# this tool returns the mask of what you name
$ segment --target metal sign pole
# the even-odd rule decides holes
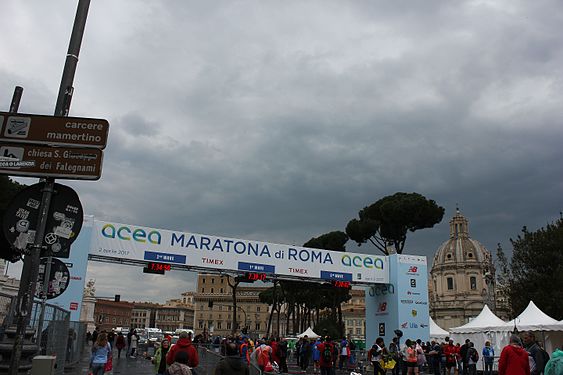
[[[78,5],[64,68],[59,90],[54,116],[68,116],[73,90],[73,81],[78,61],[79,54],[90,2],[90,0],[80,0]],[[41,295],[42,300],[37,332],[37,336],[40,337],[43,329],[46,303],[49,289],[49,280],[51,271],[52,255],[49,250],[44,276],[43,289]]]
[[[40,209],[40,218],[31,254],[25,256],[16,308],[17,320],[17,330],[11,359],[10,374],[17,375],[21,357],[22,346],[26,328],[30,320],[30,314],[32,309],[38,275],[41,249],[43,243],[51,199],[54,189],[54,178],[46,178]],[[55,111],[55,115],[68,115],[73,90],[72,86],[89,7],[91,0],[79,0],[68,50],[62,77]],[[37,335],[40,342],[44,317],[44,304],[43,304],[38,328]],[[51,257],[49,256],[45,272],[46,278],[50,273]],[[48,278],[44,284],[44,298],[46,298],[45,288],[48,288]]]

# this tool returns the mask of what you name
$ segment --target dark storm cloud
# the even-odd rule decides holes
[[[342,230],[361,208],[398,191],[419,192],[447,208],[445,219],[434,228],[409,235],[406,251],[430,256],[448,236],[448,222],[457,204],[470,221],[471,234],[490,250],[516,236],[523,225],[536,229],[559,215],[563,190],[561,103],[563,99],[563,35],[559,32],[561,4],[557,1],[363,2],[128,2],[99,1],[92,4],[75,82],[76,89],[71,115],[108,118],[112,126],[100,182],[70,182],[79,192],[87,212],[102,219],[161,228],[295,244],[329,231]],[[0,55],[0,100],[8,104],[13,86],[22,82],[26,88],[22,104],[28,112],[51,114],[75,9],[61,1],[62,13],[10,0],[4,5],[15,16],[0,26],[0,40],[7,52]],[[157,289],[168,289],[166,278],[139,279],[137,268],[124,271],[143,286],[121,294],[138,300],[144,295],[165,298]],[[116,267],[98,263],[90,268],[89,277],[99,275],[100,290],[110,290]],[[194,277],[174,274],[175,294],[191,285]],[[376,252],[372,247],[348,244],[349,251]]]

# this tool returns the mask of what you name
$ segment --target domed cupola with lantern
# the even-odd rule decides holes
[[[479,242],[470,238],[468,225],[468,221],[457,208],[456,213],[450,221],[450,238],[439,247],[434,257],[430,275],[429,285],[430,315],[438,325],[446,329],[462,325],[478,315],[486,303],[491,309],[495,310],[494,266],[490,252]]]

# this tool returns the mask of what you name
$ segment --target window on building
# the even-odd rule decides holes
[[[204,285],[206,280],[204,276],[202,279],[202,282]]]
[[[115,324],[117,319],[114,317],[112,319],[112,323],[114,323]]]
[[[214,293],[214,288],[211,288],[211,293]]]
[[[471,276],[470,279],[470,286],[471,290],[475,290],[477,289],[477,285],[476,278],[475,276]]]
[[[361,328],[356,328],[356,333],[357,335],[361,335]]]
[[[260,312],[260,306],[257,306],[256,309],[257,312]]]
[[[222,322],[217,322],[217,329],[222,329]]]
[[[226,325],[227,330],[230,330],[231,328],[231,323],[229,322],[227,322]]]
[[[205,293],[205,290],[202,286],[201,291],[201,293]]]
[[[221,282],[222,285],[224,283],[224,279],[222,276],[220,280]]]
[[[232,307],[230,306],[228,306],[228,311],[231,311]]]
[[[448,290],[453,290],[454,288],[453,278],[452,277],[448,277],[447,280],[447,286]]]
[[[261,329],[261,324],[260,323],[256,323],[255,330],[258,331]]]
[[[224,293],[224,292],[223,288],[220,288],[220,293]]]

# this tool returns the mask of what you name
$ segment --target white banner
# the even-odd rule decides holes
[[[100,256],[144,261],[211,269],[217,271],[255,272],[304,278],[346,281],[364,283],[389,283],[388,257],[365,254],[332,251],[269,243],[157,229],[95,220],[90,254]]]

